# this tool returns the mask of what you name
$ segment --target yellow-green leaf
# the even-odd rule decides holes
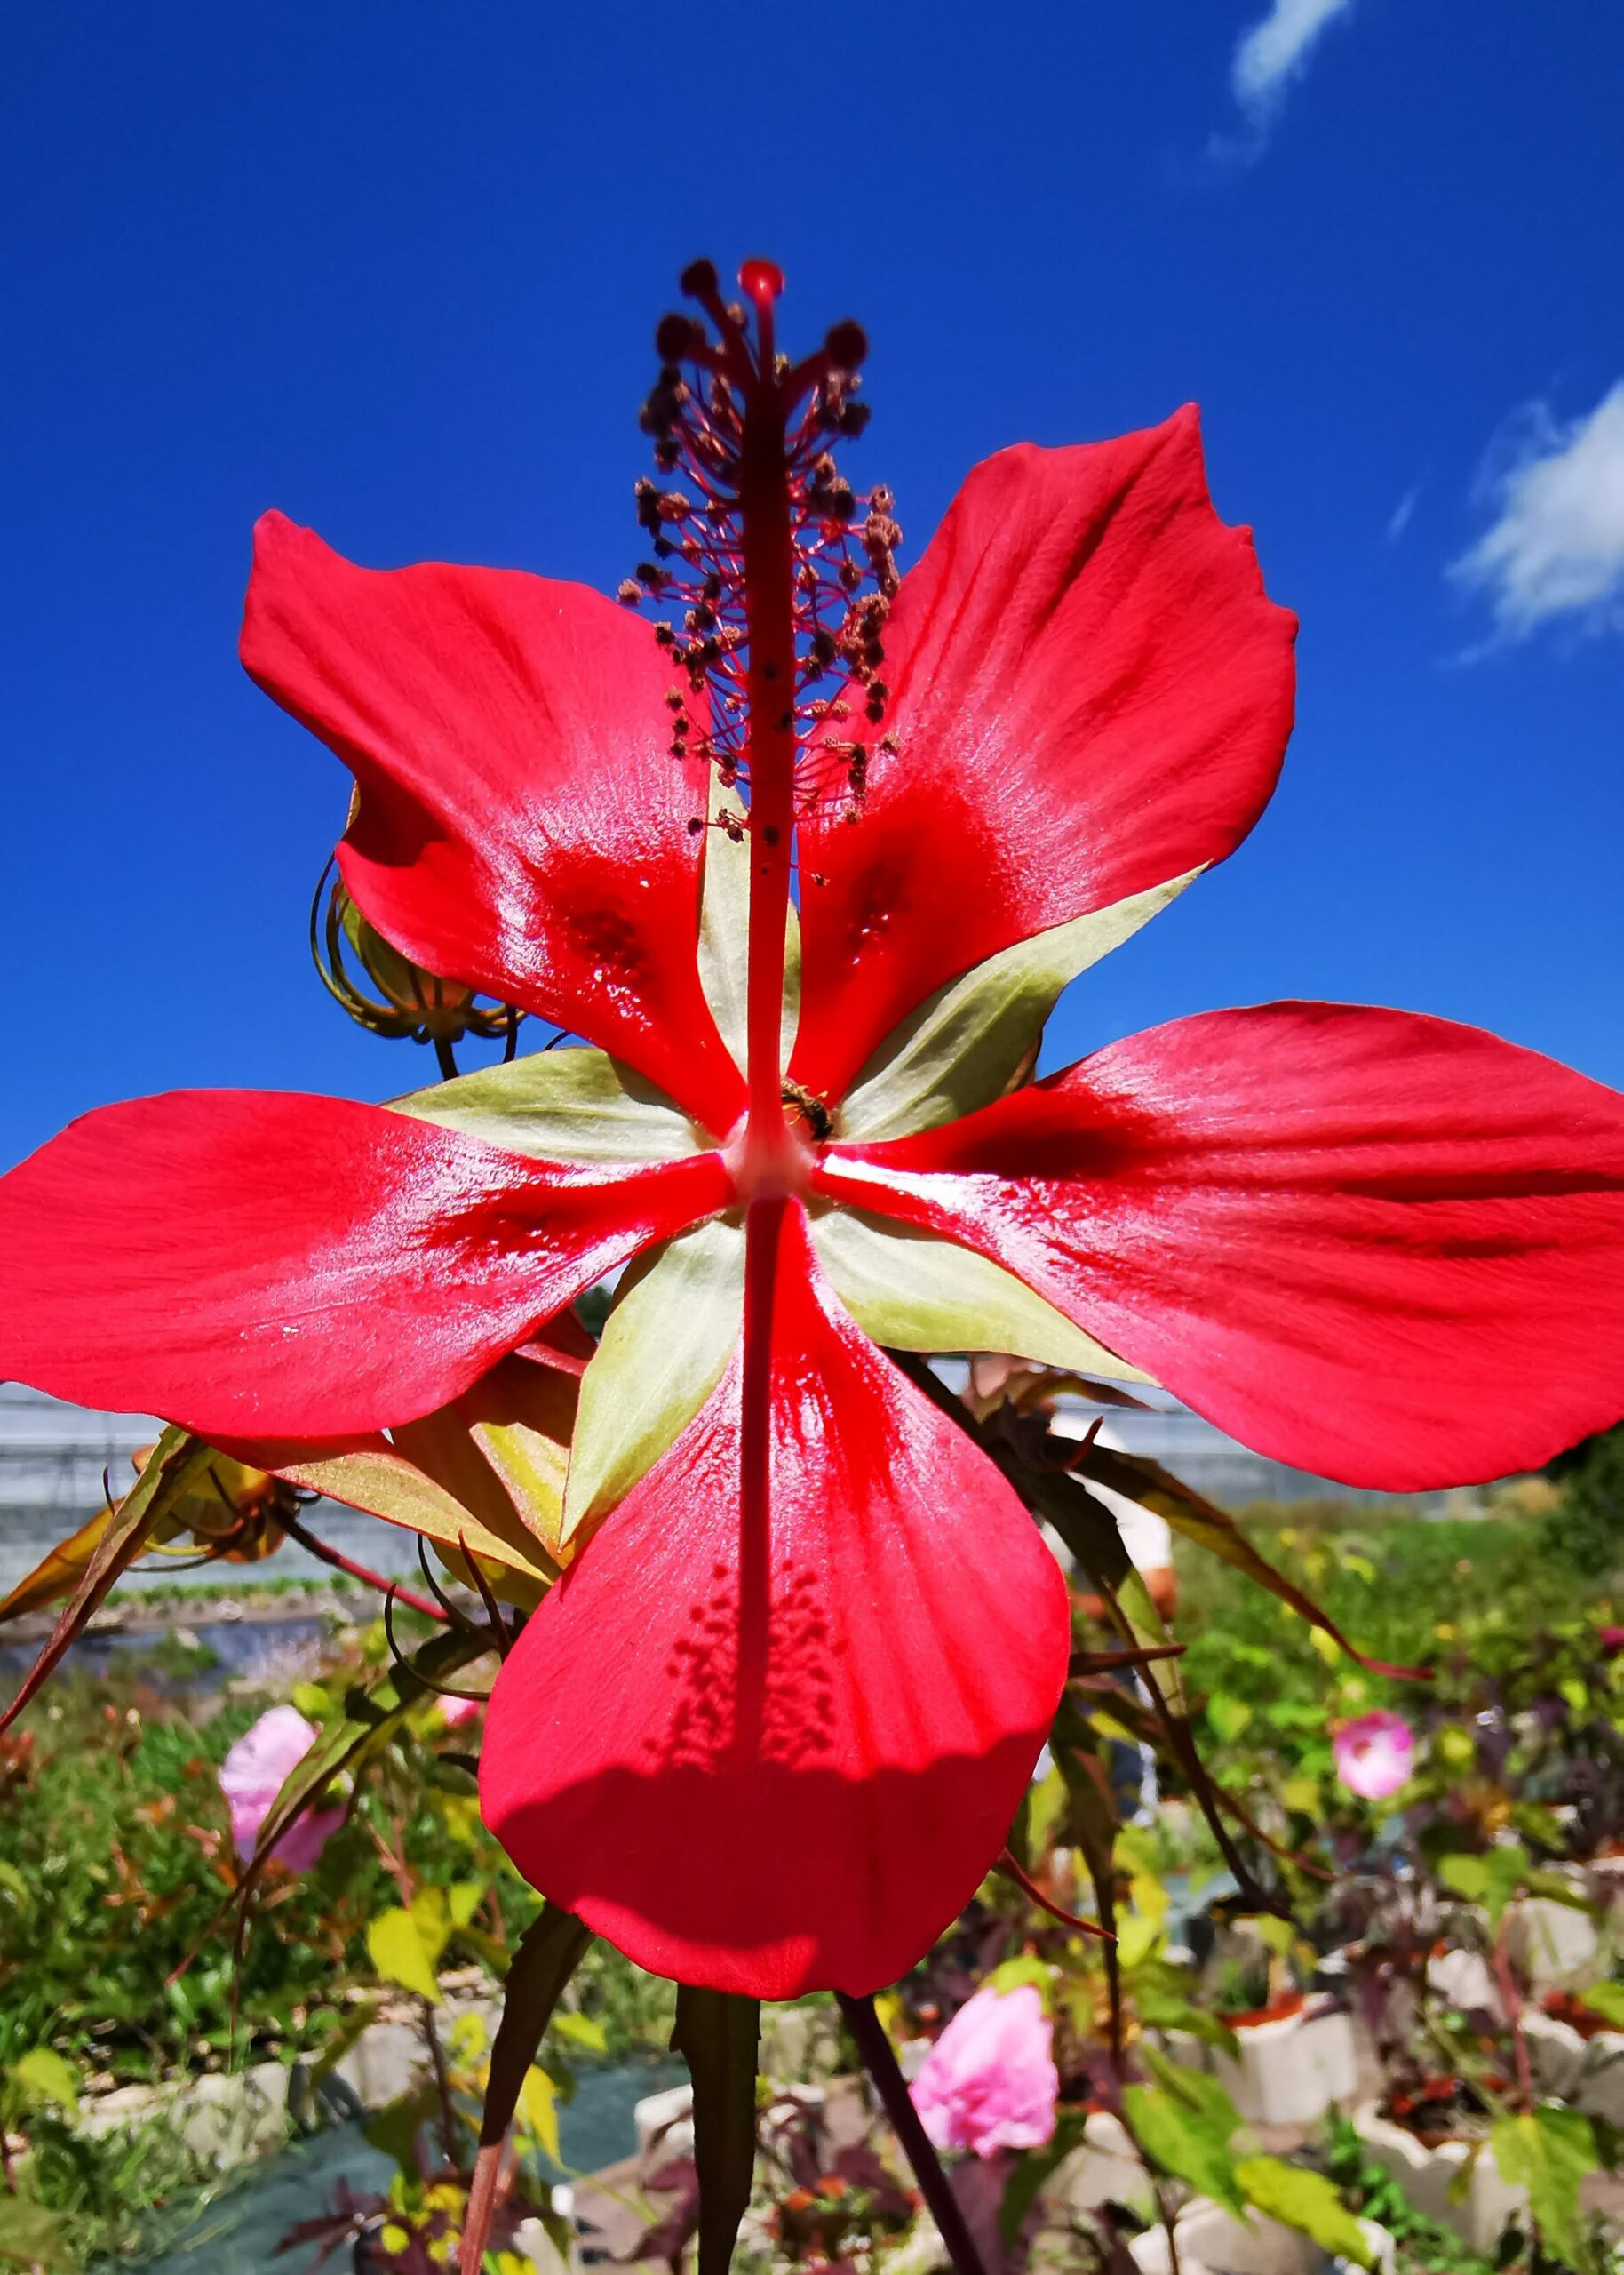
[[[1324,2175],[1270,2155],[1243,2158],[1235,2167],[1235,2178],[1247,2200],[1264,2215],[1306,2235],[1324,2251],[1367,2269],[1375,2263],[1373,2250],[1357,2219],[1343,2205],[1333,2183]]]
[[[51,2103],[68,2111],[78,2107],[78,2077],[74,2069],[63,2056],[47,2046],[28,2050],[11,2065],[11,2075],[32,2098]]]
[[[561,2011],[553,2016],[552,2026],[558,2034],[592,2053],[601,2054],[607,2051],[607,2038],[602,2025],[592,2017],[571,2011]]]
[[[1602,2159],[1591,2119],[1576,2110],[1547,2103],[1530,2114],[1501,2117],[1492,2127],[1488,2142],[1504,2180],[1527,2188],[1531,2211],[1546,2247],[1568,2267],[1587,2271],[1597,2264],[1581,2213],[1580,2191],[1587,2175],[1601,2167]]]
[[[561,2163],[558,2127],[556,2090],[549,2075],[537,2066],[528,2069],[519,2093],[519,2115],[526,2129],[536,2138],[554,2165]]]
[[[414,1905],[412,1912],[398,1907],[382,1912],[369,1922],[366,1933],[367,1948],[375,1970],[383,1978],[434,2003],[440,2003],[441,1996],[433,1962],[428,1952]]]

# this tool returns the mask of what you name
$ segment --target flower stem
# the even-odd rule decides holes
[[[948,2177],[916,2110],[872,2000],[837,1992],[838,2003],[899,2143],[912,2167],[957,2275],[986,2275],[984,2265]]]
[[[386,1595],[392,1591],[402,1604],[440,1624],[450,1624],[447,1613],[426,1598],[354,1561],[313,1535],[295,1516],[277,1509],[276,1521],[287,1535],[317,1560]]]

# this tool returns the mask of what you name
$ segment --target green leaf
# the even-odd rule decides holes
[[[1206,1718],[1220,1742],[1228,1744],[1237,1741],[1252,1720],[1254,1711],[1249,1702],[1220,1693],[1207,1701],[1206,1708]]]
[[[654,1084],[607,1054],[589,1047],[571,1046],[537,1052],[458,1077],[390,1102],[390,1110],[461,1132],[512,1153],[562,1162],[643,1162],[679,1159],[707,1148],[708,1139]]]
[[[752,2191],[755,2147],[757,2052],[760,2008],[757,2000],[679,1984],[673,2045],[687,2062],[693,2085],[696,2161],[700,2190],[697,2275],[728,2275],[737,2232]]]
[[[1374,2253],[1357,2217],[1344,2207],[1333,2183],[1321,2174],[1265,2154],[1243,2158],[1235,2167],[1235,2177],[1247,2200],[1263,2215],[1306,2235],[1323,2250],[1366,2268],[1374,2265]]]
[[[1436,1871],[1445,1886],[1485,1910],[1492,1926],[1497,1928],[1509,1902],[1527,1878],[1530,1862],[1527,1852],[1519,1846],[1495,1847],[1481,1854],[1449,1854],[1437,1858]]]
[[[1532,2114],[1500,2118],[1490,2129],[1489,2144],[1504,2179],[1528,2188],[1531,2212],[1545,2243],[1572,2269],[1588,2271],[1596,2263],[1580,2211],[1580,2189],[1587,2175],[1602,2166],[1591,2119],[1572,2110],[1546,2103]]]
[[[164,1430],[136,1481],[109,1513],[71,1596],[16,1696],[0,1718],[3,1731],[35,1695],[102,1602],[121,1574],[140,1555],[164,1521],[213,1457],[210,1447],[172,1425]]]
[[[73,2111],[78,2106],[78,2074],[63,2056],[49,2047],[40,2047],[25,2053],[11,2065],[11,2074],[31,2098],[52,2103],[65,2110]]]
[[[935,992],[889,1035],[864,1066],[839,1109],[838,1135],[848,1142],[872,1142],[923,1130],[958,1118],[1004,1094],[1029,1056],[1058,996],[1071,980],[1135,932],[1201,873],[1197,870],[1010,946]]]
[[[607,2050],[608,2041],[603,2026],[593,2018],[579,2013],[566,2011],[555,2014],[553,2019],[553,2027],[558,2035],[569,2040],[593,2054],[604,2054]]]
[[[1242,2119],[1230,2096],[1217,2078],[1209,2072],[1176,2063],[1158,2048],[1146,2042],[1138,2050],[1162,2089],[1199,2115],[1228,2143],[1240,2130]]]
[[[445,1892],[450,1921],[453,1928],[465,1928],[474,1918],[486,1894],[485,1883],[476,1880],[454,1882],[448,1886]]]
[[[409,2188],[421,2183],[421,2169],[417,2153],[418,2140],[424,2125],[437,2114],[437,2091],[433,2078],[426,2078],[408,2093],[366,2117],[362,2127],[363,2139],[394,2160]]]
[[[378,2016],[380,2000],[366,1998],[347,2008],[337,2028],[322,2047],[320,2054],[309,2067],[309,2083],[314,2088],[332,2074]]]
[[[840,1298],[866,1333],[882,1346],[922,1351],[995,1350],[1076,1372],[1144,1383],[1151,1378],[1107,1350],[1014,1275],[987,1257],[938,1235],[859,1210],[839,1207],[814,1215],[811,1237],[814,1248]]]
[[[60,2229],[56,2215],[36,2202],[7,2192],[0,2199],[0,2263],[49,2271],[49,2275],[73,2275],[79,2263]]]
[[[717,1218],[671,1240],[628,1268],[595,1354],[583,1374],[562,1518],[562,1539],[616,1505],[676,1440],[720,1380],[742,1333],[745,1241],[742,1226]]]
[[[437,2005],[442,2000],[434,1968],[435,1954],[431,1954],[421,1924],[413,1912],[396,1907],[379,1914],[369,1922],[366,1932],[367,1949],[375,1969],[381,1977]]]
[[[1612,2028],[1624,2032],[1624,1983],[1606,1982],[1593,1985],[1579,1993],[1580,2003],[1600,2016]]]
[[[724,789],[712,768],[709,827],[704,854],[697,954],[701,986],[724,1041],[740,1071],[748,1074],[747,1014],[750,850],[747,833],[736,839],[716,819],[724,813],[742,821],[743,810],[736,794]],[[800,942],[799,914],[792,901],[786,912],[784,1002],[780,1027],[780,1065],[788,1066],[798,1028],[800,989]]]
[[[997,1993],[1005,1994],[1023,1984],[1038,1990],[1046,2008],[1052,2002],[1053,1979],[1051,1968],[1033,1955],[1022,1953],[1003,1960],[986,1976],[984,1987]]]
[[[1236,2162],[1222,2127],[1181,2095],[1138,2085],[1126,2087],[1123,2098],[1129,2128],[1142,2154],[1162,2175],[1182,2180],[1201,2193],[1209,2196],[1238,2218],[1245,2217],[1246,2199],[1236,2175]]]

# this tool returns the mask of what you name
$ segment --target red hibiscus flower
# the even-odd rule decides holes
[[[645,592],[677,598],[681,623],[663,635],[580,587],[438,564],[370,572],[276,515],[260,524],[243,643],[248,670],[353,770],[360,797],[338,856],[345,887],[377,933],[419,965],[586,1038],[381,1107],[285,1096],[179,1094],[92,1114],[0,1182],[0,1369],[72,1399],[158,1411],[212,1441],[346,1441],[442,1407],[603,1273],[635,1257],[582,1389],[565,1515],[585,1545],[525,1628],[492,1696],[482,1764],[485,1815],[535,1883],[657,1971],[760,1996],[893,1980],[952,1918],[998,1851],[1058,1700],[1069,1650],[1066,1597],[1055,1564],[1008,1485],[877,1347],[988,1348],[1162,1385],[1267,1455],[1373,1488],[1465,1481],[1540,1462],[1624,1407],[1624,1100],[1568,1070],[1475,1031],[1392,1011],[1294,1002],[1176,1021],[1028,1083],[1040,1025],[1062,987],[1244,838],[1272,791],[1291,721],[1293,619],[1265,598],[1247,533],[1223,526],[1206,497],[1194,412],[1098,447],[1007,450],[974,470],[919,566],[896,586],[888,499],[855,500],[828,453],[857,423],[855,325],[800,366],[776,357],[774,272],[749,267],[753,324],[689,272],[713,328],[667,318],[649,426],[662,473],[694,491],[644,487]]]

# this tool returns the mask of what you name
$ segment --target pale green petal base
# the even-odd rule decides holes
[[[538,1052],[458,1077],[392,1102],[390,1110],[438,1124],[513,1153],[561,1163],[649,1162],[674,1160],[712,1149],[712,1142],[657,1087],[620,1062],[595,1048],[574,1046]]]
[[[564,1541],[620,1500],[678,1437],[719,1384],[743,1330],[745,1234],[738,1223],[716,1218],[673,1239],[628,1267],[595,1355],[583,1375],[562,1521]]]
[[[1007,1270],[975,1252],[925,1231],[864,1212],[840,1207],[814,1217],[812,1245],[838,1296],[864,1332],[881,1345],[927,1352],[995,1351],[1083,1374],[1148,1385],[1152,1378],[1109,1351]]]
[[[1201,872],[1198,868],[1150,890],[1015,944],[936,992],[896,1027],[867,1064],[837,1112],[835,1134],[841,1142],[868,1143],[891,1139],[960,1118],[1005,1094],[1038,1042],[1045,1022],[1063,988],[1111,950],[1122,944],[1182,892]]]

